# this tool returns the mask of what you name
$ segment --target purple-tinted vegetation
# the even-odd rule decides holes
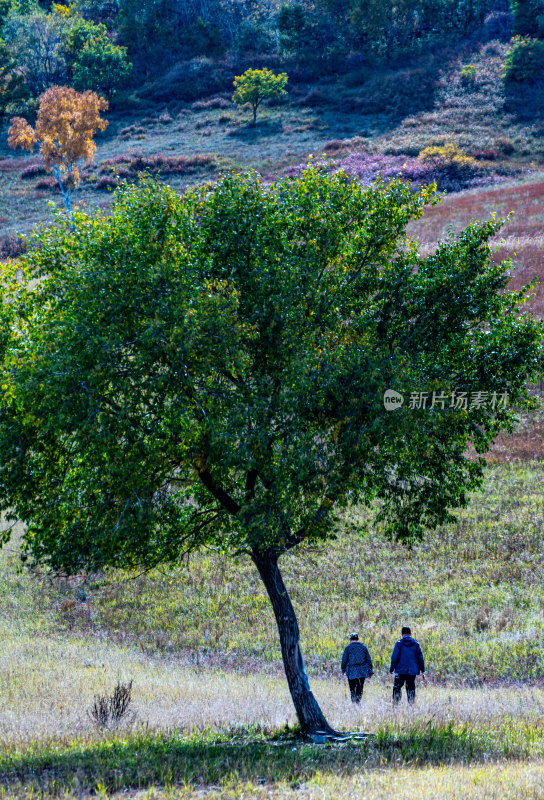
[[[416,189],[424,185],[436,182],[438,190],[457,191],[476,186],[489,185],[504,179],[503,176],[491,172],[485,166],[478,164],[461,172],[449,164],[423,163],[413,156],[353,153],[334,161],[319,161],[313,163],[335,172],[342,171],[365,186],[369,186],[379,177],[386,181],[399,178],[410,182]],[[284,171],[287,176],[297,177],[307,164],[300,164]]]

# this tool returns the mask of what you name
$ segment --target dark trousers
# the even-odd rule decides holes
[[[415,675],[396,674],[395,676],[393,688],[393,701],[397,703],[401,700],[402,688],[406,683],[406,690],[408,703],[413,704],[415,700]]]
[[[360,678],[348,679],[352,702],[359,703],[362,697],[365,679],[364,676]]]

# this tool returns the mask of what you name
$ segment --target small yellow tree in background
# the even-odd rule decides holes
[[[266,68],[261,70],[253,69],[248,69],[243,75],[235,77],[234,82],[235,91],[232,100],[239,105],[251,104],[253,112],[253,124],[255,124],[258,107],[263,100],[275,98],[285,94],[285,86],[289,78],[286,73],[275,74]]]
[[[81,159],[86,163],[93,160],[96,148],[93,138],[98,130],[104,131],[108,123],[100,117],[100,112],[108,109],[108,102],[91,90],[80,93],[69,87],[53,86],[40,96],[36,125],[33,129],[24,118],[18,117],[12,118],[8,134],[8,143],[11,148],[21,147],[32,152],[35,144],[39,146],[39,152],[47,169],[53,169],[61,191],[68,214],[72,219],[71,204],[71,191],[79,184],[80,176],[77,164]]]

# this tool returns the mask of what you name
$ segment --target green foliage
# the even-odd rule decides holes
[[[506,87],[513,84],[529,82],[541,79],[544,75],[544,41],[527,37],[515,36],[512,41],[512,45],[506,55],[503,76]]]
[[[462,36],[468,36],[479,28],[483,23],[488,13],[496,8],[497,4],[496,0],[441,0],[440,5],[443,13],[442,22],[444,31],[447,30],[448,23],[452,25],[457,32]],[[435,3],[429,3],[427,2],[423,5],[428,6]]]
[[[54,5],[52,13],[47,14],[39,7],[32,8],[24,15],[17,6],[10,10],[4,27],[8,49],[24,79],[28,94],[39,95],[53,84],[62,85],[72,84],[78,91],[92,90],[99,92],[111,98],[117,88],[125,82],[131,71],[131,66],[127,61],[125,48],[116,46],[111,42],[105,25],[82,19],[72,7]]]
[[[210,21],[206,21],[199,16],[195,21],[188,38],[188,43],[195,52],[205,55],[218,57],[225,51],[225,45],[221,33],[218,27]]]
[[[62,223],[40,235],[40,246],[15,264],[3,312],[6,327],[15,314],[12,339],[5,352],[0,413],[0,506],[29,525],[24,547],[35,558],[70,571],[173,561],[205,544],[225,553],[286,551],[300,543],[322,541],[334,534],[337,511],[353,503],[371,504],[378,497],[380,517],[389,532],[407,540],[451,519],[451,509],[467,503],[467,492],[481,484],[482,465],[463,456],[469,439],[481,453],[500,429],[511,425],[511,409],[484,407],[383,411],[383,390],[394,387],[401,391],[507,391],[514,406],[526,397],[526,381],[542,367],[542,325],[519,312],[523,294],[506,292],[505,266],[493,263],[489,240],[501,229],[498,222],[472,223],[458,240],[449,239],[429,258],[419,259],[417,245],[406,245],[406,226],[434,201],[432,188],[415,195],[401,181],[365,189],[344,177],[309,168],[297,180],[286,179],[265,189],[255,175],[232,176],[217,184],[189,190],[183,196],[151,182],[119,191],[108,218],[75,214],[74,229]]]
[[[18,106],[27,98],[28,94],[25,88],[23,76],[17,71],[15,61],[11,56],[5,43],[0,38],[0,124],[8,110],[13,111],[18,110]]]
[[[73,76],[73,86],[79,91],[92,90],[111,99],[130,75],[132,65],[127,61],[125,48],[113,45],[109,40],[93,39],[86,43],[74,65]]]
[[[292,5],[282,5],[278,17],[278,29],[280,36],[281,48],[288,53],[293,53],[300,55],[303,46],[305,29],[307,23],[306,16],[303,6],[299,2]]]
[[[0,32],[2,29],[5,21],[10,11],[13,4],[11,0],[0,0]]]
[[[282,53],[302,59],[307,70],[311,64],[317,79],[321,75],[324,69],[335,69],[338,61],[345,57],[349,51],[349,37],[345,37],[346,29],[346,21],[337,13],[327,14],[317,8],[312,8],[311,13],[298,2],[292,5],[282,5],[277,16],[277,24],[279,36],[279,42]]]
[[[543,0],[511,0],[512,11],[514,12],[513,32],[516,36],[540,38],[544,36],[544,4]]]
[[[117,89],[124,84],[130,73],[133,66],[127,61],[126,48],[114,45],[108,37],[106,27],[102,24],[96,24],[90,21],[79,18],[71,26],[65,41],[65,47],[68,65],[72,73],[72,82],[75,89],[79,91],[92,90],[103,94],[110,100]]]
[[[62,44],[67,20],[57,13],[46,14],[41,8],[37,7],[24,14],[14,5],[8,14],[5,22],[3,35],[12,57],[24,76],[26,86],[32,95],[37,96],[41,94],[54,84],[65,84],[66,66]]]
[[[82,51],[86,45],[94,39],[102,41],[107,40],[107,30],[105,25],[96,23],[76,16],[65,38],[64,45],[67,63],[72,69]]]
[[[486,16],[493,8],[493,0],[400,0],[350,0],[340,8],[336,0],[319,0],[332,13],[343,13],[342,28],[344,32],[350,32],[357,42],[363,41],[366,51],[372,53],[376,59],[382,57],[389,58],[400,52],[420,52],[422,47],[427,43],[437,39],[448,39],[453,40],[468,36],[482,25]]]
[[[285,86],[287,83],[288,77],[286,73],[275,74],[266,68],[261,70],[249,68],[243,75],[235,77],[234,82],[235,91],[232,99],[239,105],[251,105],[253,112],[253,122],[257,121],[256,120],[257,109],[264,99],[274,99],[279,97],[285,93]]]
[[[115,18],[115,23],[120,39],[127,47],[129,58],[141,74],[155,73],[170,66],[177,59],[186,59],[192,56],[219,56],[225,51],[227,42],[234,46],[240,25],[261,16],[258,10],[253,13],[247,8],[220,0],[213,0],[205,6],[192,3],[187,0],[150,0],[144,4],[136,0],[121,0],[116,4],[119,13]],[[203,95],[195,91],[194,98]]]
[[[238,30],[236,38],[235,49],[239,54],[265,54],[275,51],[275,41],[268,26],[249,19],[243,21]]]
[[[467,87],[473,87],[475,83],[476,74],[477,70],[475,65],[471,64],[467,64],[462,67],[460,75],[462,84]]]

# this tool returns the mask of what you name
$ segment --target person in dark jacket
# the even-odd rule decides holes
[[[408,703],[413,704],[415,700],[415,678],[421,673],[423,679],[426,680],[424,660],[421,648],[418,642],[411,637],[411,629],[407,627],[402,627],[402,638],[396,642],[391,659],[390,672],[395,674],[393,689],[393,699],[396,704],[400,701],[402,688],[405,683]]]
[[[359,703],[362,697],[365,679],[371,677],[373,673],[373,667],[371,658],[367,647],[359,641],[359,637],[357,633],[350,634],[350,643],[345,649],[342,657],[341,666],[342,674],[347,676],[349,685],[352,702]]]

